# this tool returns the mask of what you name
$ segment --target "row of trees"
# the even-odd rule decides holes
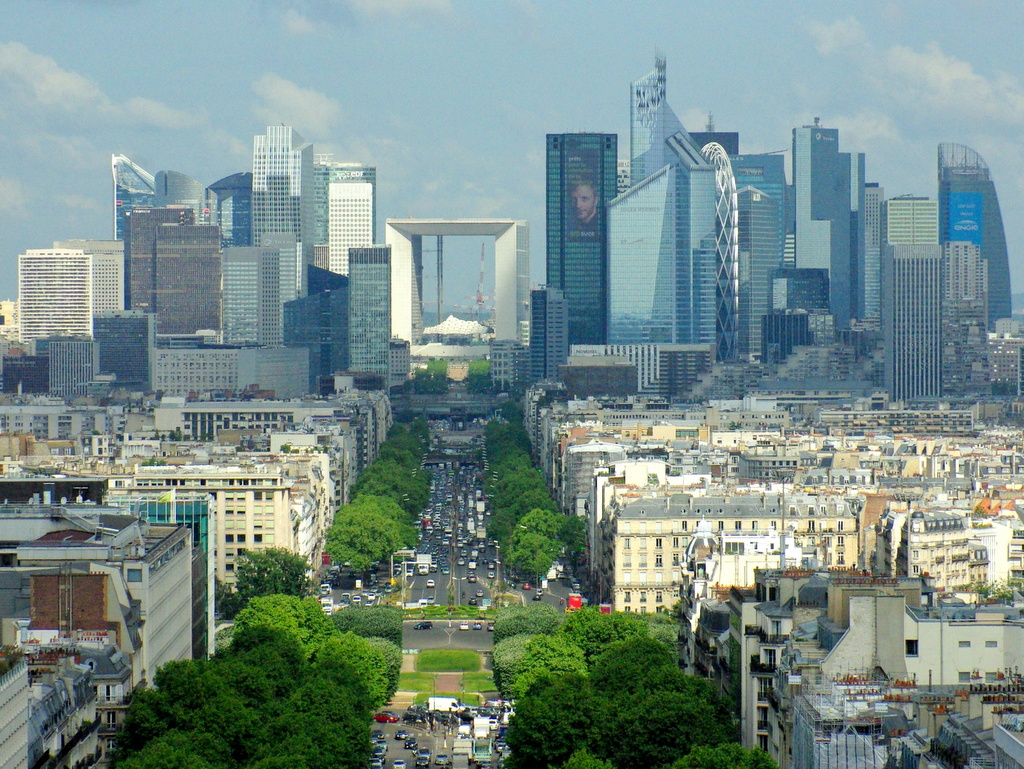
[[[508,769],[547,769],[552,766],[574,769],[772,769],[776,765],[761,751],[745,751],[735,742],[737,733],[728,705],[708,680],[685,675],[679,670],[676,651],[655,638],[638,634],[632,619],[599,621],[586,617],[577,628],[547,636],[537,636],[527,644],[536,657],[548,656],[548,671],[518,685],[520,693],[506,739],[512,751]],[[593,641],[609,632],[625,636],[605,645],[595,642],[588,653],[577,645],[571,663],[565,652],[575,634]]]
[[[395,424],[381,447],[376,460],[364,470],[352,488],[351,502],[339,509],[326,536],[325,550],[336,563],[348,563],[355,571],[366,572],[373,563],[389,558],[397,549],[414,547],[417,541],[417,516],[429,501],[430,489],[429,477],[420,464],[429,446],[429,429],[422,419],[407,425]]]
[[[563,516],[552,499],[542,474],[532,464],[528,437],[522,425],[522,411],[513,405],[505,404],[499,417],[490,421],[485,430],[485,442],[490,472],[484,484],[492,503],[492,515],[487,532],[501,544],[506,561],[522,574],[532,577],[544,576],[556,558],[565,551],[573,560],[582,552],[585,542],[583,520],[573,516]]]
[[[116,769],[310,769],[323,766],[364,769],[369,758],[369,714],[388,701],[396,691],[401,664],[401,611],[386,606],[349,610],[332,618],[325,616],[315,598],[276,595],[253,598],[237,617],[231,645],[210,660],[172,662],[160,669],[153,680],[157,687],[136,691],[128,711],[115,756]]]

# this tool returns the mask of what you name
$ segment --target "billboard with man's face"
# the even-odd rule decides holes
[[[948,197],[948,211],[949,231],[948,236],[950,241],[965,241],[982,246],[982,219],[983,197],[981,193],[973,192],[961,192],[959,193],[950,193]]]
[[[601,175],[600,154],[597,149],[570,140],[565,143],[565,163],[564,170],[565,190],[563,206],[563,216],[567,241],[600,241],[604,202],[600,194],[600,181]]]

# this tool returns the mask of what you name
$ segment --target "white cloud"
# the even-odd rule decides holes
[[[452,5],[450,0],[348,0],[349,7],[354,11],[365,16],[383,16],[400,17],[411,13],[446,14],[452,13]]]
[[[817,51],[824,56],[830,56],[850,50],[863,49],[868,43],[867,35],[859,21],[851,16],[827,24],[819,22],[811,22],[808,26],[809,32],[814,40]]]
[[[0,176],[0,213],[23,218],[27,212],[26,204],[28,196],[24,186],[15,178],[7,176]]]
[[[830,116],[829,124],[839,129],[841,136],[846,140],[852,140],[861,146],[878,141],[889,142],[900,139],[900,132],[889,115],[873,110],[865,110],[852,115],[844,115]]]
[[[307,139],[328,135],[341,118],[342,112],[340,104],[324,94],[311,89],[304,88],[293,82],[272,73],[267,73],[252,85],[253,92],[263,100],[253,108],[255,116],[267,124],[282,123],[293,126]]]
[[[318,29],[317,25],[306,16],[293,8],[288,8],[283,15],[282,22],[286,31],[294,35],[308,35],[316,33]]]
[[[179,128],[196,124],[196,118],[188,113],[147,98],[135,97],[123,102],[114,101],[94,82],[83,75],[61,68],[54,59],[34,52],[20,42],[0,43],[0,80],[6,83],[24,106],[50,112],[72,113],[81,118],[99,119],[126,125],[150,126],[160,128]]]
[[[102,204],[94,198],[76,194],[61,195],[57,199],[69,209],[89,213],[102,214],[106,212],[105,205],[106,201]]]
[[[950,116],[966,119],[974,123],[980,120],[996,121],[1017,126],[1024,125],[1024,83],[1017,77],[1000,71],[988,76],[976,71],[971,63],[944,52],[936,42],[927,43],[920,51],[905,45],[893,45],[885,49],[875,48],[857,18],[849,17],[829,23],[813,22],[807,26],[817,50],[823,57],[843,57],[859,69],[877,93],[890,100],[894,110],[900,110],[917,119],[933,115],[948,123]]]

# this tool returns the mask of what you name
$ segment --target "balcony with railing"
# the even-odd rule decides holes
[[[750,636],[755,636],[759,638],[762,644],[771,645],[783,645],[786,643],[788,636],[784,634],[771,634],[757,625],[746,625],[744,634]]]

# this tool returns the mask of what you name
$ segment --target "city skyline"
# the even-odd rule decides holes
[[[866,180],[879,182],[889,195],[936,196],[935,150],[940,141],[966,144],[986,159],[1001,198],[1014,283],[1024,281],[1024,265],[1012,256],[1024,243],[1019,221],[1024,217],[1024,157],[1015,144],[1024,119],[1024,82],[1008,73],[1024,69],[1009,33],[1024,11],[975,7],[971,47],[963,46],[957,10],[914,2],[855,5],[842,14],[808,16],[793,2],[754,11],[716,10],[715,23],[743,42],[743,55],[725,54],[700,24],[635,41],[619,31],[669,11],[666,2],[567,4],[558,10],[523,1],[482,8],[441,0],[264,3],[264,12],[249,19],[252,39],[223,34],[249,6],[228,1],[186,18],[151,1],[14,2],[0,44],[0,97],[11,107],[0,116],[0,295],[14,296],[16,255],[63,238],[110,238],[110,154],[123,153],[151,173],[173,168],[206,184],[251,168],[251,140],[269,125],[283,122],[339,161],[373,164],[379,169],[379,218],[502,216],[532,221],[533,283],[544,283],[544,135],[585,130],[618,133],[621,157],[627,154],[629,82],[647,69],[656,50],[666,55],[670,72],[668,97],[688,130],[701,130],[712,112],[718,130],[739,131],[743,153],[787,149],[792,129],[818,118],[841,131],[843,151],[866,153]],[[204,57],[185,57],[141,44],[127,60],[110,54],[123,40],[147,35],[158,28],[167,51],[204,49]],[[87,39],[71,56],[64,40]],[[469,274],[477,246],[466,246]]]

